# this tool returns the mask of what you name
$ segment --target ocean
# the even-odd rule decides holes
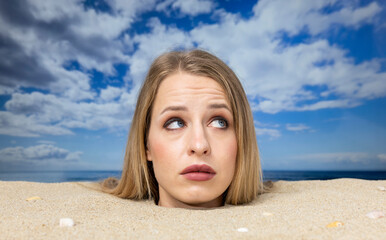
[[[121,171],[51,171],[29,172],[0,172],[0,181],[20,181],[41,182],[48,183],[67,182],[90,181],[100,181],[106,178],[111,177],[121,178]],[[386,171],[267,171],[263,171],[264,181],[270,180],[275,181],[284,180],[289,181],[312,180],[325,180],[341,178],[351,178],[371,180],[386,180]]]

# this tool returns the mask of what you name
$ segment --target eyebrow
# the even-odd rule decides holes
[[[162,114],[167,111],[186,111],[188,110],[187,107],[183,106],[168,106],[170,107],[166,107],[161,113]],[[212,104],[208,106],[208,109],[215,109],[224,108],[228,110],[230,113],[231,111],[227,105],[225,104]]]
[[[168,106],[170,107],[166,107],[161,113],[162,114],[167,111],[187,111],[187,108],[184,106]]]
[[[210,109],[215,109],[224,108],[228,110],[230,113],[231,111],[227,105],[225,104],[212,104],[207,107]]]

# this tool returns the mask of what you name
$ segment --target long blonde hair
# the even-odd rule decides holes
[[[178,71],[194,75],[208,77],[219,83],[224,90],[230,103],[232,109],[238,146],[235,174],[231,183],[224,195],[225,203],[234,205],[251,202],[263,189],[262,175],[257,143],[252,113],[246,95],[240,82],[236,75],[225,63],[215,56],[205,51],[198,50],[190,51],[176,51],[168,52],[155,59],[151,66],[140,91],[127,143],[123,169],[121,178],[116,186],[107,186],[110,179],[106,179],[102,185],[105,191],[122,198],[135,199],[148,199],[153,198],[157,204],[159,198],[158,185],[151,163],[146,158],[146,152],[147,140],[151,118],[152,108],[158,89],[163,79]]]

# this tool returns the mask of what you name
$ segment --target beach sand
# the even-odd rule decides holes
[[[172,209],[157,206],[151,201],[135,201],[118,198],[95,190],[97,183],[54,183],[10,182],[0,181],[0,239],[386,239],[386,217],[373,219],[365,215],[375,210],[386,213],[386,192],[381,189],[386,186],[386,181],[372,181],[353,179],[338,179],[325,181],[301,181],[295,182],[281,181],[275,182],[272,192],[261,195],[252,203],[239,206],[227,205],[218,209],[204,210]],[[59,227],[60,218],[72,218],[76,224],[72,227]],[[327,227],[327,225],[336,221],[343,222],[336,227]],[[38,196],[40,200],[27,201],[26,198]]]

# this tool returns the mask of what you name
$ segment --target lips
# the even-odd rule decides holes
[[[216,172],[209,166],[204,164],[202,165],[192,165],[184,169],[181,173],[181,175],[182,175],[189,180],[196,181],[206,181],[211,179],[215,176]]]
[[[184,169],[181,173],[181,174],[185,174],[195,172],[199,172],[215,174],[216,172],[209,166],[204,164],[202,165],[192,165]]]

